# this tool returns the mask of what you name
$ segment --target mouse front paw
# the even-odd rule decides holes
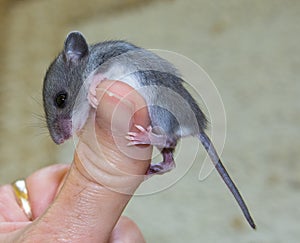
[[[91,92],[88,93],[88,98],[87,96],[89,104],[95,109],[96,109],[99,104],[97,97],[91,94]]]
[[[94,76],[92,81],[89,87],[88,95],[87,98],[89,102],[90,106],[91,105],[95,110],[99,104],[98,97],[97,99],[96,93],[97,95],[96,90],[98,86],[102,81],[106,80],[106,79],[103,75],[99,74],[95,75],[97,76]]]

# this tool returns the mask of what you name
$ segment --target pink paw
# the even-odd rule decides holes
[[[90,105],[95,109],[96,109],[99,104],[98,100],[95,94],[94,96],[93,93],[90,91],[89,90],[88,96],[88,98],[87,96]]]
[[[88,94],[87,98],[89,102],[89,103],[92,107],[96,109],[99,104],[98,100],[96,96],[96,89],[99,84],[103,81],[107,79],[101,75],[96,75],[93,79],[92,83],[90,85]]]
[[[168,140],[166,135],[158,134],[157,134],[152,131],[152,127],[150,126],[146,129],[140,125],[135,125],[135,127],[140,131],[136,132],[128,132],[126,137],[130,142],[126,145],[130,146],[137,145],[152,145],[161,147],[165,147],[167,144],[167,140]]]
[[[164,162],[162,162],[155,164],[151,164],[146,174],[149,175],[157,174],[161,174],[161,175],[165,173],[169,172],[175,168],[176,166],[174,161],[168,162],[162,161]]]
[[[140,125],[135,125],[135,127],[140,131],[136,132],[128,132],[126,138],[127,139],[130,141],[127,145],[130,146],[142,144],[151,144],[151,136],[153,136],[152,129],[150,125],[147,129],[146,129]]]

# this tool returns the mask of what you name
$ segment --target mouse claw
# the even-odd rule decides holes
[[[143,126],[135,124],[135,126],[140,132],[147,133],[151,133],[152,132],[152,128],[153,127],[149,126],[145,129]]]
[[[134,142],[129,142],[127,145],[128,147],[136,145]]]
[[[143,126],[135,124],[134,126],[140,131],[143,132],[147,131],[146,130]]]
[[[90,93],[88,96],[89,105],[90,104],[95,110],[99,104],[99,103],[96,97],[91,95]]]
[[[104,80],[106,80],[106,78],[101,75],[103,74],[97,74],[93,79],[89,87],[88,98],[88,100],[91,106],[96,109],[99,104],[98,100],[96,96],[97,92],[96,91],[98,85]]]
[[[128,132],[127,134],[128,136],[126,137],[131,137],[131,138],[137,135],[137,133],[135,132]]]
[[[92,96],[96,96],[97,92],[96,91],[96,87],[91,87],[93,86],[92,84],[89,90],[89,91]]]
[[[130,141],[133,141],[134,140],[134,136],[132,135],[128,135],[130,136],[125,136],[126,139]]]

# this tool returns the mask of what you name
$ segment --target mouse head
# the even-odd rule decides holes
[[[89,47],[85,39],[81,33],[77,32],[71,32],[66,38],[63,51],[58,56],[52,63],[48,69],[44,79],[43,90],[43,102],[46,118],[47,125],[51,136],[54,142],[58,144],[63,143],[64,141],[72,136],[72,114],[75,102],[79,91],[83,83],[83,75],[88,59]]]

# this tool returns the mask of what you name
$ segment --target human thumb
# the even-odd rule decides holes
[[[152,146],[127,146],[126,133],[134,130],[134,123],[147,127],[149,123],[147,109],[144,99],[134,90],[124,83],[107,80],[101,83],[96,91],[99,105],[97,110],[92,110],[86,124],[78,136],[79,140],[72,165],[61,189],[53,203],[44,214],[26,229],[22,242],[42,242],[45,238],[49,242],[107,242],[115,225],[135,190],[143,180],[150,163],[152,151]]]

